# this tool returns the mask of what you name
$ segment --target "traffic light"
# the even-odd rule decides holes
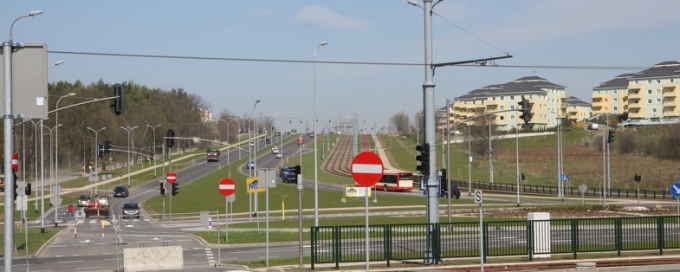
[[[443,169],[440,169],[441,176],[440,179],[440,195],[443,195],[448,194],[448,190],[450,187],[448,184],[447,174],[447,170],[445,168],[441,168]]]
[[[97,151],[98,157],[102,158],[104,155],[104,150],[105,152],[104,145],[102,144],[98,144],[98,153]]]
[[[523,182],[526,178],[525,174],[523,173],[521,173],[521,179]]]
[[[174,183],[172,183],[171,190],[171,194],[172,196],[176,196],[178,193],[178,183],[176,182]]]
[[[112,110],[116,115],[120,115],[123,111],[124,107],[125,94],[123,86],[120,84],[115,84],[111,87],[110,96],[116,98],[111,99],[110,106]]]
[[[614,140],[615,132],[614,130],[608,130],[608,134],[607,143],[611,144]]]
[[[104,149],[103,153],[105,154],[109,154],[111,151],[112,146],[112,142],[108,140],[106,140],[103,147]]]
[[[522,113],[523,114],[518,117],[521,118],[525,123],[525,124],[530,122],[532,117],[531,108],[529,101],[522,96],[521,101],[517,103]]]
[[[165,195],[165,191],[164,184],[162,181],[160,184],[160,193],[163,197]]]
[[[31,183],[26,183],[26,185],[24,189],[25,195],[29,196],[29,194],[30,196],[32,191],[31,188]]]
[[[426,144],[416,146],[416,149],[420,154],[416,156],[416,160],[420,163],[419,164],[416,168],[416,170],[420,172],[423,175],[428,176],[429,174],[429,165],[430,167],[429,154],[430,147],[429,143],[424,143]]]
[[[167,136],[166,143],[167,147],[170,148],[174,145],[174,139],[172,139],[175,135],[173,130],[171,129],[167,131],[166,138]]]
[[[298,183],[297,175],[300,174],[301,174],[301,167],[300,165],[296,165],[294,168],[295,174],[296,175],[295,180],[295,184],[299,184]]]
[[[634,179],[634,181],[639,182],[641,181],[641,176],[637,174],[635,174]]]
[[[13,182],[12,182],[14,186],[14,200],[16,200],[18,195],[18,183],[17,185],[18,178],[17,174],[14,170],[13,172]]]

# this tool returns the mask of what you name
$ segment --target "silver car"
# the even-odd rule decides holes
[[[125,203],[122,208],[123,212],[122,214],[122,218],[129,218],[133,217],[138,218],[140,217],[140,213],[138,204],[136,203]]]

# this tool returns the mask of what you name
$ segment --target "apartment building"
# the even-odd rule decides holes
[[[680,63],[676,61],[668,61],[659,63],[648,69],[636,73],[628,79],[628,114],[629,121],[638,122],[653,122],[663,120],[679,119],[680,115],[680,99],[677,98],[680,91]]]
[[[535,76],[528,76],[507,83],[491,85],[470,92],[454,99],[453,103],[450,107],[450,122],[453,124],[465,122],[475,125],[474,117],[499,112],[490,116],[501,131],[507,131],[518,126],[525,129],[537,129],[548,128],[557,126],[558,118],[566,118],[568,111],[568,96],[563,86],[550,82],[543,78]],[[523,97],[527,98],[532,107],[533,118],[529,124],[524,124],[523,120],[518,120],[521,113],[507,110],[515,110]]]
[[[617,76],[613,79],[602,83],[593,89],[592,98],[592,114],[621,114],[628,111],[628,93],[629,79],[635,75],[634,73],[625,73]]]
[[[580,99],[573,96],[569,96],[566,100],[566,117],[570,123],[574,123],[582,121],[591,117],[593,111],[592,109],[592,105]]]
[[[628,122],[642,124],[652,122],[671,122],[680,121],[680,100],[678,96],[680,92],[680,62],[674,61],[666,61],[658,63],[647,69],[634,73],[622,74],[593,88],[592,99],[593,114],[623,114],[628,113]]]

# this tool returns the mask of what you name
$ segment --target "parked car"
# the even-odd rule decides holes
[[[457,130],[456,130],[451,130],[450,129],[449,134],[451,134],[458,136],[463,134],[459,131]]]
[[[82,195],[78,198],[77,203],[77,207],[88,207],[92,199],[90,195]]]
[[[122,213],[122,218],[129,218],[133,217],[138,218],[140,217],[140,213],[138,204],[136,203],[125,203],[122,208],[123,212]]]
[[[128,197],[129,195],[128,187],[124,186],[117,186],[116,188],[115,186],[113,193],[113,197]]]
[[[250,161],[246,166],[246,169],[255,169],[255,163],[254,161]]]

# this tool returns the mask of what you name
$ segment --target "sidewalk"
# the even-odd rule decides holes
[[[402,170],[398,169],[392,165],[389,159],[378,138],[375,134],[370,134],[373,138],[377,152],[383,163],[383,167],[385,171],[400,171]]]

